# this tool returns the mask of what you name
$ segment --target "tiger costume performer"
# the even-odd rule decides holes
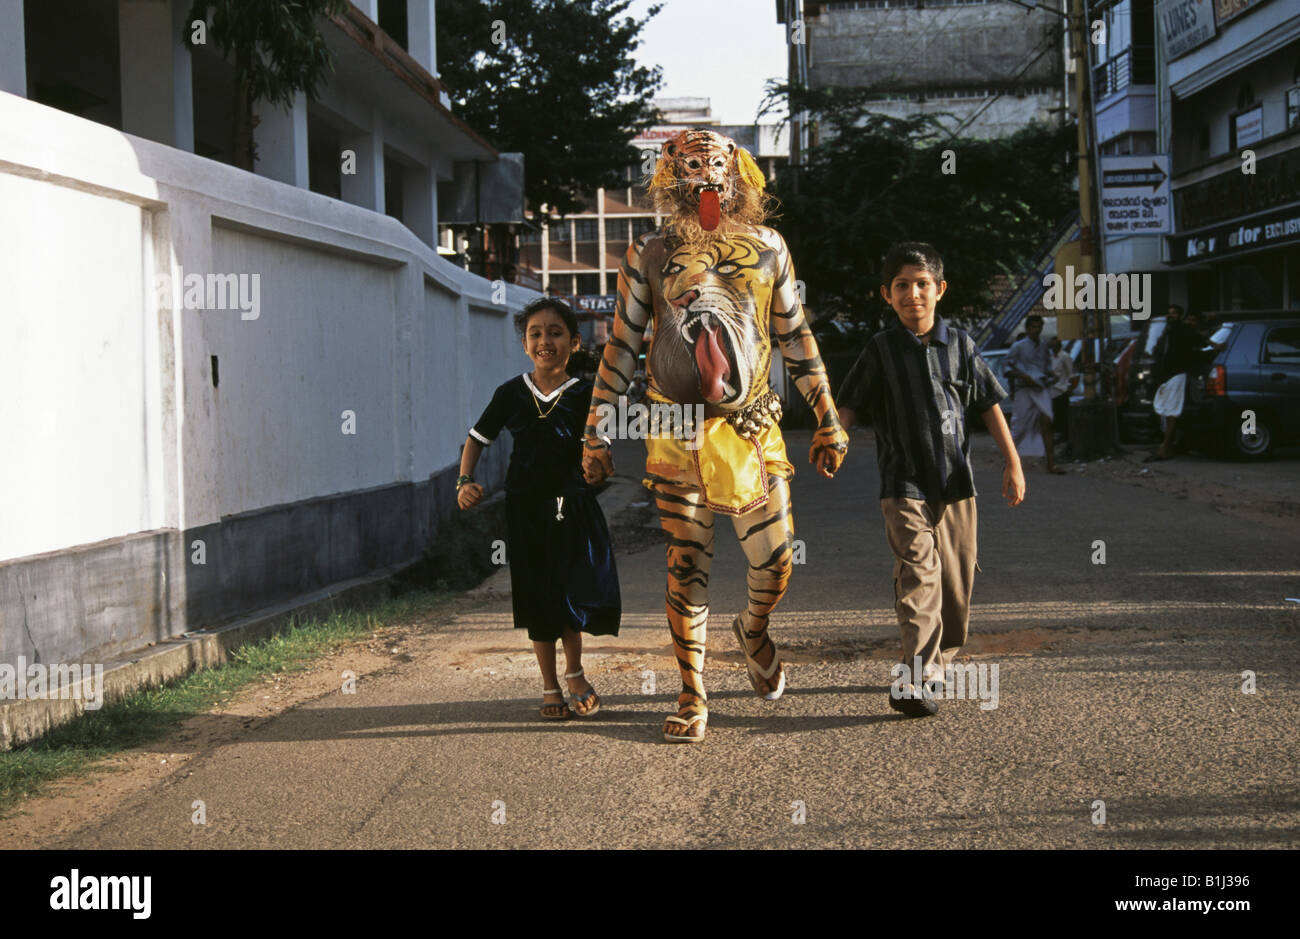
[[[585,433],[583,470],[592,484],[614,473],[607,443],[598,435],[599,420],[627,389],[648,326],[654,323],[646,365],[649,401],[665,405],[703,405],[705,420],[692,440],[669,434],[648,437],[645,485],[653,491],[667,543],[667,614],[683,686],[677,714],[667,717],[661,733],[671,743],[703,740],[708,715],[703,676],[715,513],[730,516],[748,562],[748,603],[733,622],[752,686],[766,700],[778,699],[787,679],[768,631],[769,616],[787,589],[794,539],[788,480],[794,475],[779,428],[781,404],[769,385],[774,335],[792,378],[819,421],[808,459],[830,479],[843,461],[849,439],[839,423],[826,373],[797,295],[790,253],[781,235],[765,225],[770,200],[762,173],[748,152],[720,134],[699,128],[683,131],[665,143],[649,187],[657,211],[668,217],[663,227],[631,243],[619,274],[614,327],[599,367]]]

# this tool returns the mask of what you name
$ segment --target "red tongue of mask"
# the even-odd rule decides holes
[[[723,382],[730,377],[730,369],[715,327],[709,326],[701,329],[695,343],[695,357],[700,377],[701,391],[707,401],[715,404],[721,401],[724,396]]]
[[[702,228],[707,231],[712,231],[716,229],[720,220],[720,207],[718,191],[711,189],[702,190],[699,196],[699,219]]]

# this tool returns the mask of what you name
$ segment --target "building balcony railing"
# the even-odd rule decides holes
[[[1131,85],[1153,85],[1155,81],[1155,58],[1153,45],[1134,45],[1104,62],[1095,66],[1093,73],[1093,93],[1098,102],[1110,94],[1118,93]]]

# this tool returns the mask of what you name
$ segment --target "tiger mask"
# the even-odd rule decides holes
[[[698,248],[718,240],[739,227],[762,224],[768,217],[771,197],[766,194],[764,176],[751,155],[728,137],[706,129],[693,128],[679,133],[664,144],[648,187],[656,211],[666,216],[665,228],[672,229],[677,240],[689,247]]]

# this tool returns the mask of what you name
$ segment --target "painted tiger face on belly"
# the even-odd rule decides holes
[[[661,270],[663,308],[658,311],[648,362],[655,386],[671,400],[689,404],[706,403],[726,412],[739,409],[767,390],[771,358],[771,347],[767,319],[776,271],[776,252],[754,235],[732,234],[703,249],[679,248],[668,255]]]

